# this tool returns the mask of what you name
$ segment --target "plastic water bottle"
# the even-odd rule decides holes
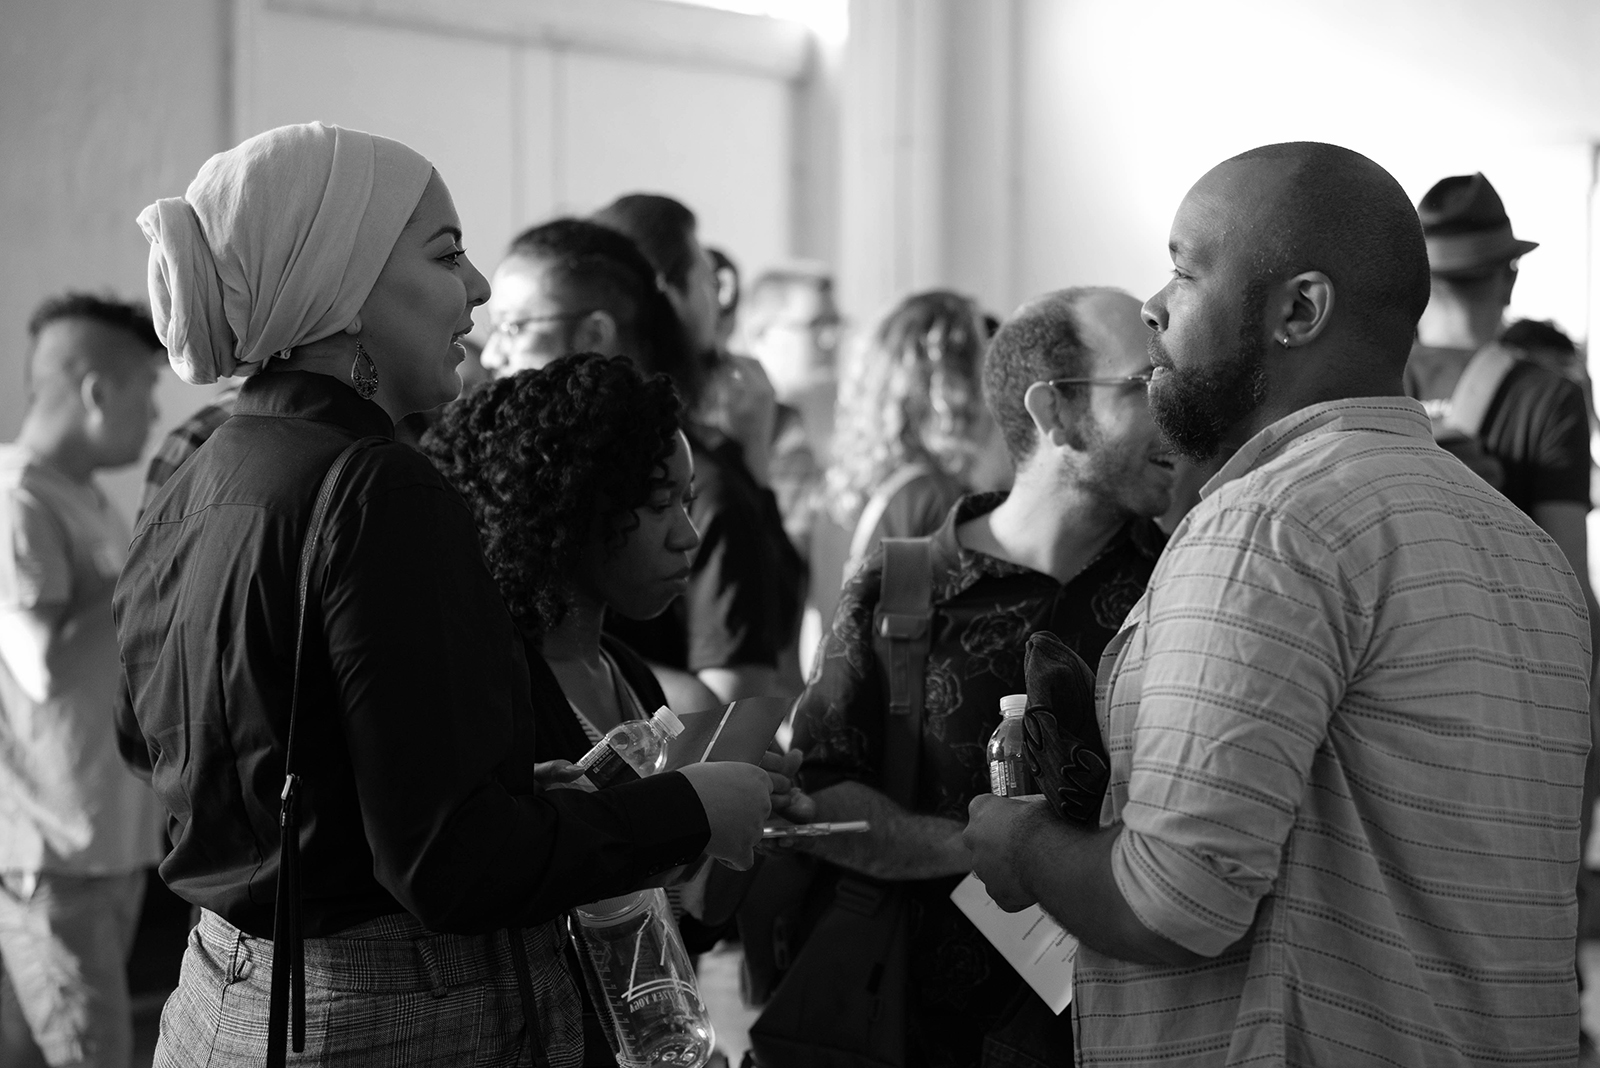
[[[682,722],[667,706],[661,706],[649,721],[637,720],[626,721],[614,728],[576,764],[596,788],[601,789],[654,774],[664,767],[667,756],[667,743],[685,730]]]
[[[660,888],[600,900],[573,910],[573,935],[583,951],[578,954],[591,999],[608,1025],[606,1035],[621,1068],[652,1068],[656,1066],[699,1068],[708,1062],[715,1048],[715,1035],[696,985],[694,969],[677,930],[667,896]]]
[[[995,796],[1018,797],[1038,792],[1026,762],[1023,716],[1027,707],[1028,699],[1026,694],[1010,694],[1001,698],[1000,707],[1002,719],[987,743],[987,754],[991,791]]]

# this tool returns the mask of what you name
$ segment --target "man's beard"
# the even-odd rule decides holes
[[[1267,282],[1254,280],[1244,289],[1239,336],[1235,350],[1213,365],[1181,369],[1175,366],[1154,333],[1147,342],[1153,365],[1166,369],[1149,386],[1149,404],[1152,418],[1174,450],[1198,464],[1214,458],[1228,433],[1263,404],[1267,388],[1264,364],[1266,344],[1262,336]]]

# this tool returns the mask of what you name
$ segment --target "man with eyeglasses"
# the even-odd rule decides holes
[[[1168,508],[1175,466],[1146,406],[1151,364],[1138,300],[1112,289],[1073,289],[1048,294],[1024,305],[997,331],[984,365],[984,389],[1017,470],[1011,491],[965,496],[931,539],[933,621],[923,680],[924,706],[915,807],[909,812],[881,792],[888,697],[879,677],[872,626],[882,584],[883,550],[877,550],[847,585],[819,654],[820,667],[797,706],[795,744],[806,753],[802,775],[822,820],[869,819],[868,833],[806,840],[803,847],[848,870],[905,884],[920,906],[910,934],[908,1060],[913,1066],[977,1065],[984,1041],[1009,1042],[998,1030],[1012,1013],[1051,1014],[948,897],[973,862],[962,836],[969,800],[990,790],[984,744],[999,721],[1000,697],[1025,691],[1023,648],[1030,633],[1049,629],[1093,664],[1143,591],[1166,538],[1152,520]],[[1070,1064],[1071,1036],[1062,1020],[1043,1061]]]

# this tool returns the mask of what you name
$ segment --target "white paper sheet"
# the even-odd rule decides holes
[[[990,897],[983,882],[970,873],[951,894],[951,899],[1027,982],[1053,1012],[1060,1014],[1071,1002],[1074,964],[1079,942],[1036,905],[1016,913],[1006,913]]]

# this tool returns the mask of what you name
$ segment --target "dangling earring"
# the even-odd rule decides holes
[[[351,370],[351,378],[353,386],[360,397],[365,400],[370,400],[379,387],[379,375],[377,367],[358,339],[356,343],[356,353]]]

